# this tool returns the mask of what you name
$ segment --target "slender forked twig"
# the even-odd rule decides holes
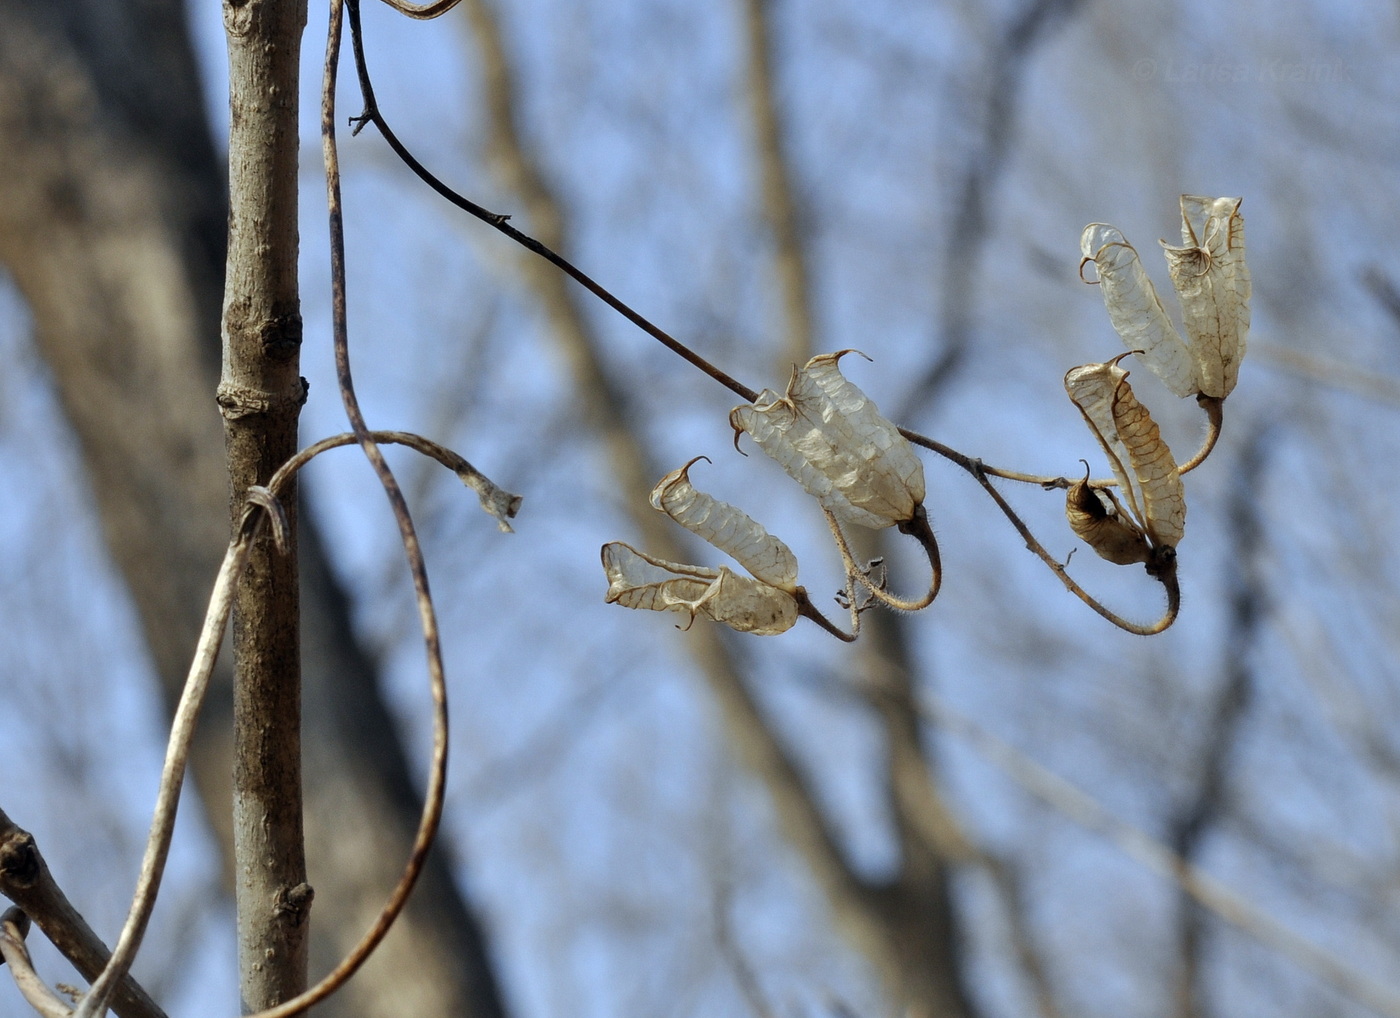
[[[1145,626],[1122,618],[1087,593],[1044,548],[991,482],[985,472],[973,468],[971,472],[996,503],[1024,540],[1027,548],[1039,557],[1061,581],[1063,585],[1103,618],[1119,628],[1138,635],[1153,635],[1165,631],[1175,621],[1180,605],[1180,594],[1174,559],[1168,558],[1149,567],[1149,573],[1161,582],[1166,591],[1167,605],[1165,612],[1156,622]]]

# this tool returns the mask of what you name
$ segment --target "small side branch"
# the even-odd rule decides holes
[[[1180,594],[1174,556],[1164,556],[1149,566],[1149,573],[1161,582],[1166,592],[1167,604],[1164,614],[1154,623],[1147,625],[1132,622],[1114,613],[1082,588],[1040,543],[983,472],[974,464],[971,473],[989,494],[1025,541],[1026,547],[1038,556],[1066,587],[1099,615],[1119,628],[1138,635],[1154,635],[1164,631],[1174,623],[1180,607]]]
[[[358,0],[345,0],[352,36],[352,46],[361,90],[365,104],[363,113],[352,120],[356,134],[366,124],[373,124],[394,152],[416,176],[446,200],[492,227],[533,253],[555,265],[628,320],[678,355],[750,403],[757,398],[758,392],[745,386],[654,324],[557,253],[509,224],[510,215],[494,213],[464,197],[444,183],[419,162],[393,132],[378,108],[363,49]],[[398,10],[408,6],[390,2]]]
[[[824,510],[828,526],[842,558],[848,579],[861,586],[872,599],[895,610],[911,612],[921,610],[932,603],[941,588],[941,558],[937,542],[930,527],[924,506],[919,504],[914,519],[897,525],[900,532],[915,537],[925,551],[931,570],[930,584],[925,594],[916,599],[902,599],[885,589],[882,583],[874,583],[869,576],[869,571],[858,564],[850,548],[840,523],[830,510]]]
[[[69,901],[53,877],[32,835],[20,828],[0,809],[0,893],[16,904],[85,979],[94,980],[110,959],[110,951]],[[111,1008],[122,1018],[165,1018],[165,1014],[147,993],[128,975],[118,984],[111,1000]]]

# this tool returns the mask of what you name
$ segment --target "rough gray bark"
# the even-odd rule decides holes
[[[230,213],[223,321],[223,366],[218,399],[224,415],[232,516],[235,527],[248,488],[263,484],[297,450],[297,421],[306,390],[299,371],[302,330],[297,272],[300,39],[306,19],[306,0],[226,0],[223,10],[228,43],[231,123],[229,142]],[[302,827],[300,633],[296,541],[297,498],[294,484],[282,498],[290,547],[276,549],[267,530],[254,547],[235,597],[232,646],[234,673],[234,874],[241,998],[245,1010],[265,1010],[301,993],[307,986],[309,892]]]
[[[0,258],[29,304],[38,342],[82,449],[108,547],[131,592],[167,700],[173,703],[185,676],[205,602],[227,538],[228,490],[215,394],[227,207],[187,34],[183,5],[176,0],[0,1]],[[353,636],[344,596],[306,519],[301,521],[303,595],[307,848],[318,891],[312,948],[315,970],[326,970],[359,935],[396,879],[422,803],[376,682],[376,667]],[[394,933],[344,992],[318,1008],[318,1014],[499,1016],[504,1012],[484,938],[441,853],[435,853]],[[203,717],[191,772],[227,860],[230,851],[231,671],[223,660]]]

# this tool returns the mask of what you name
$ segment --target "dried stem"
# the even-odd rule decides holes
[[[1212,397],[1201,394],[1197,396],[1197,403],[1207,415],[1207,432],[1200,450],[1186,462],[1178,467],[1178,474],[1184,474],[1198,467],[1210,454],[1217,443],[1221,433],[1223,422],[1223,397]]]
[[[267,517],[261,512],[245,508],[241,524],[226,553],[215,584],[184,690],[176,709],[158,791],[151,829],[129,915],[111,957],[78,1007],[74,1018],[97,1018],[106,1011],[115,989],[132,965],[153,909],[172,836],[181,786],[198,715],[232,609],[235,585],[246,567],[258,529],[258,522]]]
[[[899,598],[870,580],[867,570],[857,563],[840,523],[829,509],[823,509],[831,533],[842,558],[848,579],[860,585],[875,600],[893,609],[903,611],[918,611],[933,603],[941,586],[941,557],[923,505],[918,504],[914,519],[898,524],[900,531],[915,537],[924,549],[931,568],[931,578],[928,590],[919,599],[909,600]]]

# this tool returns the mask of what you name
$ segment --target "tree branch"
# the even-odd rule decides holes
[[[72,905],[54,879],[31,834],[19,828],[0,808],[0,893],[14,902],[85,979],[93,981],[110,960],[111,952]],[[110,1004],[120,1018],[165,1018],[164,1012],[130,976],[126,975],[118,982]]]

